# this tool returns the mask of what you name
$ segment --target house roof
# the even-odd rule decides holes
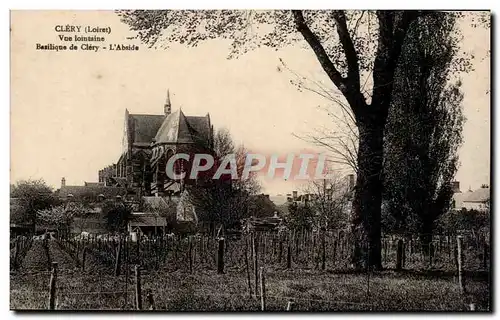
[[[84,185],[87,186],[93,186],[91,187],[100,186],[104,186],[104,183],[100,182],[84,182]]]
[[[282,219],[278,217],[266,217],[264,218],[250,218],[247,220],[247,224],[250,228],[258,231],[261,230],[266,230],[273,229],[279,226],[282,221]]]
[[[159,129],[165,119],[164,115],[133,114],[129,114],[129,120],[133,120],[133,129],[134,143],[137,144],[149,145],[152,141]]]
[[[153,208],[161,208],[162,205],[167,205],[166,201],[162,198],[160,197],[150,196],[147,196],[143,197],[144,204],[152,207]]]
[[[490,189],[488,188],[480,188],[470,193],[466,193],[465,196],[466,196],[463,200],[463,202],[488,202],[490,199]]]
[[[144,227],[151,226],[163,226],[167,225],[167,221],[165,217],[160,216],[151,214],[142,214],[140,215],[133,215],[129,221],[129,225],[133,227],[136,226],[146,226]]]
[[[106,198],[113,198],[119,195],[122,196],[126,194],[126,189],[118,187],[98,186],[82,186],[62,186],[57,192],[60,197],[66,197],[71,193],[76,199],[91,195],[90,196],[96,197],[101,194]]]

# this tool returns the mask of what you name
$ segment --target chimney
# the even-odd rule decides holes
[[[292,190],[293,197],[292,195],[293,201],[296,201],[298,196],[298,191],[294,190],[293,192]]]
[[[458,181],[453,181],[452,183],[452,187],[453,193],[461,193],[460,188],[460,182]]]
[[[66,180],[64,176],[61,180],[61,188],[66,186]]]
[[[355,186],[355,178],[354,174],[349,174],[348,177],[349,181],[348,183],[349,191],[353,189]]]
[[[169,90],[167,90],[167,96],[164,107],[164,112],[165,116],[168,116],[171,112],[171,104],[170,99]]]

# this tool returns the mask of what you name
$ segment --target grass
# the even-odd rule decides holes
[[[305,311],[466,311],[468,302],[473,301],[477,304],[477,310],[486,310],[488,306],[488,284],[484,281],[471,281],[466,285],[470,295],[464,297],[460,294],[458,284],[448,279],[437,279],[385,271],[372,275],[369,280],[366,274],[338,274],[327,272],[300,270],[269,270],[266,275],[267,311],[283,311],[289,299],[294,302],[294,310]],[[190,274],[182,271],[170,272],[159,271],[142,274],[143,305],[145,310],[149,308],[146,293],[151,292],[157,309],[172,311],[245,311],[260,310],[260,299],[249,295],[246,275],[241,273],[217,274],[213,271]],[[98,275],[76,271],[59,275],[57,290],[57,309],[74,310],[115,310],[134,309],[134,279],[124,275],[117,277],[107,274]],[[47,309],[48,293],[49,273],[44,274],[11,276],[11,309]],[[102,295],[96,292],[107,292]]]
[[[489,310],[489,285],[487,277],[473,277],[467,273],[466,282],[467,295],[461,294],[453,272],[435,272],[431,270],[397,272],[388,270],[370,274],[342,272],[327,267],[326,271],[294,265],[292,270],[287,270],[277,263],[266,266],[266,311],[284,311],[289,300],[293,301],[293,310],[300,311],[467,311],[469,302],[475,302],[477,311]],[[260,297],[255,295],[255,280],[251,271],[252,296],[249,292],[245,268],[226,267],[226,274],[217,274],[214,268],[197,268],[190,274],[187,265],[174,270],[167,264],[158,270],[143,270],[141,278],[143,310],[149,308],[148,292],[150,292],[157,310],[178,311],[257,311],[261,309]],[[63,310],[135,310],[135,280],[132,268],[122,268],[122,274],[116,278],[108,268],[99,268],[99,261],[89,253],[86,272],[82,272],[71,256],[54,242],[48,245],[49,258],[59,263],[60,269],[57,280],[56,309]],[[47,250],[39,243],[34,243],[23,262],[20,271],[11,273],[11,286],[10,305],[12,310],[36,310],[47,309],[50,274],[47,270]]]

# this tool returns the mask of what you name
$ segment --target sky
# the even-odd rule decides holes
[[[173,111],[181,108],[186,115],[204,115],[209,113],[214,127],[227,127],[235,140],[253,151],[282,154],[316,148],[293,135],[308,135],[314,128],[336,126],[323,110],[330,102],[311,92],[302,92],[290,84],[291,74],[280,68],[280,58],[294,71],[320,81],[326,77],[311,50],[297,46],[276,51],[268,48],[257,49],[236,59],[227,60],[228,42],[214,40],[193,48],[175,45],[166,50],[149,49],[139,43],[140,51],[70,51],[60,52],[35,50],[36,44],[60,43],[54,28],[58,25],[73,25],[111,27],[111,34],[105,34],[106,43],[131,43],[128,27],[111,11],[13,11],[11,18],[11,181],[42,178],[51,186],[58,189],[62,176],[68,185],[82,185],[84,181],[96,181],[98,170],[117,161],[121,152],[125,109],[132,113],[151,114],[162,114],[164,102],[169,89]],[[473,29],[465,22],[462,26],[464,36],[463,49],[475,54],[472,72],[462,75],[464,96],[464,114],[467,119],[464,128],[464,143],[459,153],[461,165],[455,178],[461,183],[462,192],[490,181],[490,99],[487,93],[490,86],[490,58],[482,59],[490,45],[489,30]],[[262,179],[263,191],[270,194],[289,193],[298,187],[293,182]]]

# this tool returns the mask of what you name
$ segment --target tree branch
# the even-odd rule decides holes
[[[337,32],[345,54],[348,65],[348,84],[351,88],[351,90],[360,91],[360,74],[359,69],[358,56],[356,51],[352,40],[347,27],[346,18],[344,12],[340,10],[333,12],[333,17],[336,23],[337,28]]]
[[[307,25],[305,21],[301,10],[294,10],[292,11],[297,29],[302,35],[316,55],[316,56],[322,67],[332,81],[343,94],[347,90],[345,80],[340,73],[336,68],[330,59],[324,48],[315,34],[311,30]]]

